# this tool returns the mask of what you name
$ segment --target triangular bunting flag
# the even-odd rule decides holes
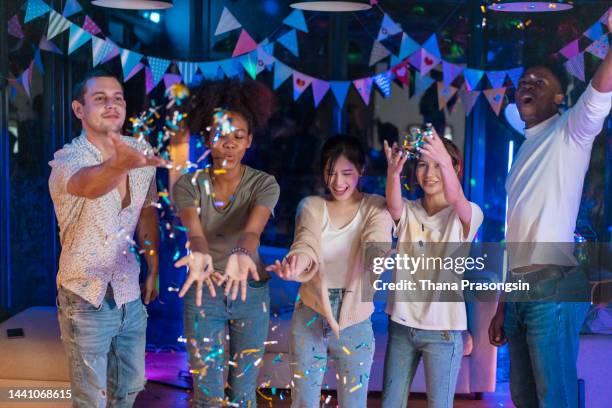
[[[440,58],[437,57],[430,53],[422,47],[419,51],[413,54],[409,57],[409,61],[416,69],[420,71],[421,75],[425,75],[431,71],[440,61]]]
[[[219,63],[214,61],[204,62],[198,63],[201,72],[203,77],[208,80],[214,80],[223,77],[223,73],[218,69],[220,68]]]
[[[410,56],[414,53],[419,50],[420,47],[418,43],[415,41],[408,35],[405,32],[402,37],[402,41],[400,46],[400,50],[398,56],[399,59],[402,60]]]
[[[69,17],[80,12],[82,8],[78,2],[77,0],[68,0],[65,5],[64,8],[62,15],[65,17]]]
[[[127,78],[134,68],[142,59],[143,55],[133,51],[126,49],[122,49],[120,54],[120,58],[123,70],[123,78]]]
[[[431,77],[422,75],[417,72],[415,72],[415,89],[413,97],[414,96],[419,96],[423,93],[435,82]]]
[[[219,21],[215,32],[215,36],[220,35],[225,33],[242,27],[242,26],[227,8],[228,7],[224,7]]]
[[[314,78],[300,72],[294,70],[293,73],[294,97],[295,102],[299,97],[306,89],[312,82]]]
[[[51,39],[68,29],[71,25],[70,21],[60,14],[54,11],[50,11],[47,33],[47,38]]]
[[[24,34],[20,23],[18,15],[16,14],[9,20],[8,25],[8,33],[14,37],[21,39],[24,38]]]
[[[590,39],[594,41],[596,41],[604,34],[602,26],[600,22],[598,21],[585,31],[583,35]]]
[[[579,79],[583,82],[585,82],[584,53],[579,53],[564,63],[564,65],[568,71],[574,76]]]
[[[86,16],[85,19],[83,26],[83,29],[93,35],[97,35],[97,34],[101,33],[101,30],[92,19],[88,16]]]
[[[194,62],[177,61],[176,64],[182,76],[183,80],[186,85],[190,85],[192,82],[196,72],[197,72],[197,66]]]
[[[182,78],[181,75],[167,73],[163,75],[163,80],[165,88],[166,89],[167,89],[173,85],[180,83]]]
[[[61,50],[52,42],[50,41],[43,35],[38,45],[39,49],[59,54],[63,54]]]
[[[609,42],[606,33],[600,37],[600,40],[595,41],[584,50],[601,59],[605,58],[609,51]]]
[[[256,79],[257,71],[257,66],[258,62],[257,57],[257,50],[247,54],[240,57],[240,61],[244,69],[249,75],[252,79]]]
[[[129,80],[141,70],[144,66],[144,64],[140,62],[127,74],[129,75],[125,76],[124,77],[124,82],[126,82]]]
[[[224,73],[228,78],[233,78],[240,77],[242,68],[239,59],[230,58],[225,60],[217,61],[219,65]]]
[[[610,7],[601,17],[599,21],[603,24],[607,24],[607,18],[609,13],[612,13],[612,7]]]
[[[463,70],[461,66],[450,63],[446,61],[442,61],[443,69],[443,77],[444,85],[448,87]]]
[[[105,63],[118,56],[119,56],[120,50],[120,49],[113,41],[108,38],[107,37],[105,41],[106,43],[106,47],[108,47],[108,50],[105,56],[102,60],[101,63]]]
[[[308,29],[306,23],[302,10],[298,9],[294,9],[292,13],[287,16],[283,21],[284,24],[291,27],[299,30],[303,32],[308,33]]]
[[[371,51],[369,62],[369,66],[371,66],[375,64],[386,57],[390,55],[390,51],[386,48],[379,42],[378,41],[374,41],[373,47]]]
[[[402,32],[401,28],[385,13],[377,37],[377,41],[381,41],[385,39],[390,36],[392,36],[401,32]]]
[[[407,62],[403,62],[399,64],[392,67],[392,71],[396,78],[405,86],[409,84],[409,72],[410,74],[409,68]]]
[[[105,58],[107,54],[111,49],[112,45],[107,43],[106,41],[97,37],[93,36],[92,39],[92,59],[93,59],[92,63],[93,67],[99,65],[101,61]]]
[[[484,74],[484,71],[475,69],[466,68],[463,73],[466,84],[467,90],[471,90],[475,89]]]
[[[331,81],[330,86],[333,94],[339,107],[343,107],[349,88],[351,83],[348,81]]]
[[[518,83],[524,71],[524,67],[520,67],[512,69],[506,71],[508,76],[512,82],[515,88],[518,88]]]
[[[276,61],[274,68],[273,89],[275,90],[291,76],[293,72],[291,68],[284,64],[279,61]]]
[[[445,86],[443,82],[437,82],[438,102],[438,106],[440,110],[444,109],[449,101],[456,93],[458,89],[452,86]]]
[[[293,55],[297,57],[299,56],[299,52],[297,40],[297,34],[294,28],[277,39],[278,42],[290,51]]]
[[[373,77],[374,82],[380,90],[385,98],[389,98],[391,95],[391,85],[392,75],[393,75],[390,71],[386,71],[378,74]]]
[[[423,44],[422,48],[424,49],[430,54],[434,57],[441,59],[441,57],[436,34],[432,34],[424,44]]]
[[[147,95],[154,89],[156,84],[154,83],[152,73],[150,68],[146,66],[145,67],[145,83],[146,93]]]
[[[74,24],[70,23],[69,43],[68,54],[71,54],[87,42],[91,40],[92,36],[91,34]]]
[[[470,114],[481,92],[482,91],[470,91],[466,89],[459,90],[459,97],[464,108],[464,111],[466,116]]]
[[[499,88],[503,87],[506,75],[506,71],[501,70],[503,71],[487,71],[486,74],[489,81],[491,85],[491,88]]]
[[[24,23],[27,23],[34,19],[35,19],[45,14],[51,10],[51,9],[46,3],[41,0],[28,0],[26,7],[26,14],[24,19]],[[28,93],[29,96],[29,90]]]
[[[567,58],[570,59],[579,54],[580,53],[579,48],[579,43],[578,39],[576,39],[561,49],[559,52],[561,54]]]
[[[34,56],[34,63],[37,68],[40,72],[42,74],[44,74],[44,67],[42,61],[40,49],[37,49]]]
[[[31,81],[32,77],[33,65],[34,61],[32,61],[26,70],[19,76],[18,81],[23,87],[28,97],[31,97],[30,90]]]
[[[363,101],[367,105],[369,105],[370,98],[373,80],[373,77],[364,77],[366,78],[361,78],[353,81],[353,84],[356,90],[357,90]]]
[[[319,79],[314,78],[312,84],[313,98],[315,107],[319,107],[318,106],[330,88],[330,82]]]
[[[257,75],[263,71],[266,67],[270,67],[275,62],[275,58],[272,56],[274,43],[263,46],[259,46],[257,49],[257,68],[256,73]],[[269,49],[272,52],[268,52]]]
[[[162,78],[169,66],[171,62],[170,60],[152,57],[147,57],[151,71],[154,86],[156,86]]]
[[[237,42],[234,50],[232,56],[233,57],[239,56],[251,52],[257,48],[257,44],[244,28],[243,30],[242,28],[240,36]]]
[[[506,87],[500,87],[502,88],[488,89],[484,90],[483,92],[489,103],[494,112],[499,116],[500,110],[504,100],[504,96],[506,91]]]

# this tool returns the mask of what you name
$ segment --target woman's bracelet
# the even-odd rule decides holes
[[[235,247],[230,251],[230,255],[237,254],[235,253],[240,253],[244,254],[248,256],[252,259],[253,258],[251,252],[247,249],[243,247]]]

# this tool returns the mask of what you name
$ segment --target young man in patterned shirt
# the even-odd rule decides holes
[[[58,315],[63,341],[69,362],[74,407],[132,406],[137,395],[144,387],[144,359],[147,313],[142,301],[139,280],[140,267],[132,249],[134,233],[136,229],[140,247],[145,248],[148,274],[143,292],[145,304],[155,299],[158,268],[157,248],[159,241],[155,177],[156,166],[163,165],[165,161],[153,155],[150,144],[120,134],[127,112],[121,82],[110,73],[98,70],[86,74],[85,79],[76,85],[72,103],[73,112],[82,124],[82,134],[57,152],[50,164],[52,168],[49,186],[57,217],[62,248],[57,278],[58,296]]]

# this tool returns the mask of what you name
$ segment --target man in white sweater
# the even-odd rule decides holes
[[[520,115],[525,123],[525,141],[521,146],[506,182],[508,198],[507,238],[510,268],[513,276],[532,283],[532,292],[539,301],[527,302],[500,302],[489,330],[490,342],[496,346],[509,342],[511,370],[510,386],[513,402],[519,408],[572,408],[578,406],[578,389],[576,364],[580,331],[588,306],[588,302],[578,302],[561,292],[581,274],[571,250],[585,175],[588,168],[594,139],[601,131],[612,104],[612,53],[608,52],[587,88],[573,107],[562,114],[557,112],[565,97],[566,73],[546,61],[525,69],[516,92],[516,101]],[[608,12],[607,28],[612,32],[612,13]]]

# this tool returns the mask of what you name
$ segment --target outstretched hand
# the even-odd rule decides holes
[[[196,283],[196,306],[201,306],[202,300],[202,293],[203,285],[206,284],[212,297],[216,297],[216,291],[211,278],[213,271],[213,262],[212,257],[208,254],[203,254],[199,252],[193,252],[178,260],[174,266],[178,268],[187,265],[189,274],[179,293],[179,297],[182,298],[193,284]]]
[[[147,155],[122,141],[120,135],[114,132],[110,137],[115,148],[115,153],[109,158],[111,166],[123,170],[129,170],[149,166],[160,167],[169,164],[166,160],[158,156],[152,155]]]
[[[266,271],[273,272],[277,274],[280,278],[285,280],[292,281],[296,280],[296,277],[303,271],[308,268],[309,262],[307,258],[302,255],[296,254],[282,260],[282,262],[276,259],[275,263],[266,267]]]
[[[431,131],[432,132],[430,136],[426,136],[425,139],[426,143],[418,149],[419,154],[424,158],[432,160],[440,165],[450,164],[452,168],[452,160],[442,141],[441,137],[439,136],[434,128],[432,128]]]

